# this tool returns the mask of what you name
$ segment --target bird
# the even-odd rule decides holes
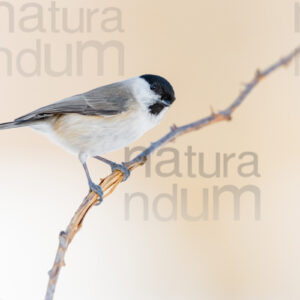
[[[124,148],[137,140],[147,132],[159,124],[170,107],[176,99],[174,90],[170,82],[162,76],[146,74],[96,88],[87,92],[72,96],[35,110],[10,122],[0,124],[0,130],[24,127],[29,127],[45,135],[52,141],[78,157],[84,169],[90,190],[98,194],[99,204],[103,199],[103,192],[101,187],[92,180],[87,164],[88,158],[94,158],[110,166],[113,171],[118,170],[123,173],[123,182],[129,178],[130,172],[124,163],[118,164],[102,157],[106,154]]]

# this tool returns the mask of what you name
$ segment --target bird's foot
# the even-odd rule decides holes
[[[111,163],[111,169],[113,173],[115,170],[119,170],[123,174],[123,178],[122,182],[124,182],[129,178],[131,173],[129,169],[125,166],[125,163],[119,164],[115,163]]]
[[[102,188],[98,185],[92,182],[89,183],[90,189],[91,191],[95,192],[98,196],[98,203],[95,205],[100,205],[103,201],[103,196],[104,194]]]

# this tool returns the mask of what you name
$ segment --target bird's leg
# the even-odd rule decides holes
[[[124,182],[129,178],[130,174],[130,170],[126,167],[124,163],[120,164],[118,164],[109,160],[99,156],[95,156],[94,158],[103,162],[111,167],[112,172],[115,172],[113,171],[118,170],[122,172],[123,176],[123,182]]]
[[[98,205],[102,203],[103,199],[103,191],[101,187],[93,182],[90,175],[88,168],[86,163],[83,163],[83,165],[88,181],[89,186],[91,190],[95,192],[99,197],[99,201]]]

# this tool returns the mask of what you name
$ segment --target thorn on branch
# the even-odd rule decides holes
[[[228,121],[232,121],[232,117],[229,113],[229,115],[226,115],[226,120]]]
[[[171,129],[171,132],[174,133],[177,131],[178,127],[174,124],[173,124],[170,129]],[[177,140],[176,139],[175,136],[174,138],[169,141],[173,143]]]
[[[231,121],[232,120],[232,116],[231,113],[223,113],[224,119],[227,121]]]
[[[217,116],[217,112],[216,114],[215,111],[213,107],[211,106],[210,105],[211,115],[212,117],[216,117]]]
[[[171,132],[173,132],[177,130],[178,129],[177,125],[173,124],[171,127]]]
[[[261,81],[264,77],[264,76],[258,68],[255,74],[255,78],[259,81]]]
[[[68,247],[67,246],[67,236],[66,232],[62,231],[61,233],[60,231],[59,237],[60,245],[64,248]]]

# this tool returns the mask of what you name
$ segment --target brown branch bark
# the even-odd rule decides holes
[[[282,66],[288,66],[291,62],[300,52],[300,47],[289,54],[263,71],[257,71],[251,82],[247,84],[242,92],[232,104],[226,109],[217,113],[212,110],[212,114],[209,116],[200,120],[181,127],[172,126],[170,132],[156,142],[151,144],[147,149],[131,161],[126,163],[126,165],[131,171],[144,164],[148,156],[165,144],[175,139],[184,134],[195,131],[210,125],[224,121],[230,121],[233,113],[243,102],[245,99],[258,84],[267,76]],[[97,204],[97,197],[94,192],[90,192],[86,197],[74,215],[66,230],[60,233],[59,238],[59,244],[54,263],[52,268],[49,272],[49,281],[45,300],[51,300],[53,299],[56,286],[60,272],[63,266],[65,266],[64,259],[69,246],[75,236],[80,229],[87,214],[94,205]],[[116,171],[100,181],[100,185],[105,193],[105,198],[110,195],[123,180],[122,172]]]

